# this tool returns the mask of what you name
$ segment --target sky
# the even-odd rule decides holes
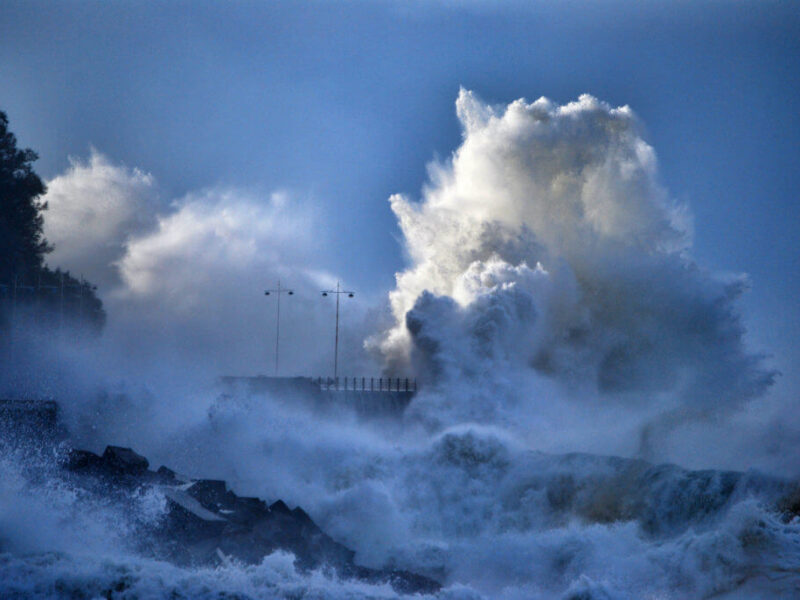
[[[454,105],[462,86],[492,105],[545,96],[563,105],[586,92],[613,106],[629,105],[643,125],[646,139],[657,155],[661,182],[671,197],[690,206],[693,217],[693,256],[704,268],[748,274],[753,288],[739,302],[752,349],[775,355],[772,364],[785,373],[777,385],[798,391],[800,379],[790,368],[800,359],[795,340],[800,336],[800,267],[795,237],[800,228],[800,99],[800,12],[792,2],[594,2],[590,3],[464,2],[44,2],[7,0],[0,5],[0,104],[21,144],[39,152],[37,171],[50,182],[68,170],[72,160],[89,161],[93,149],[111,164],[123,166],[162,204],[222,187],[246,190],[251,205],[262,203],[267,216],[278,210],[282,193],[305,205],[318,228],[314,264],[369,297],[384,297],[407,262],[389,197],[397,192],[420,198],[432,159],[446,161],[463,140]],[[144,203],[139,211],[156,210]]]

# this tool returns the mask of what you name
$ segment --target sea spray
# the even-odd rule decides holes
[[[744,585],[764,596],[789,598],[797,591],[800,554],[800,520],[780,514],[780,500],[797,491],[791,482],[751,473],[685,470],[673,465],[654,466],[644,461],[582,454],[552,455],[530,450],[493,426],[461,425],[446,430],[425,442],[396,436],[386,444],[361,442],[349,454],[342,448],[326,463],[322,457],[334,447],[330,438],[307,444],[305,454],[258,451],[252,441],[238,447],[253,470],[263,469],[263,479],[245,484],[272,488],[271,474],[283,472],[284,484],[307,498],[309,511],[326,531],[357,550],[356,559],[363,564],[413,568],[446,583],[440,598],[566,598],[580,590],[594,589],[593,597],[703,597],[737,591]],[[252,598],[291,597],[299,592],[312,597],[397,597],[390,589],[339,580],[322,571],[306,575],[290,566],[293,558],[274,554],[255,566],[231,564],[215,570],[180,568],[146,558],[130,535],[138,523],[160,518],[158,497],[134,497],[132,502],[89,494],[51,474],[44,477],[29,469],[21,474],[14,461],[4,462],[3,531],[4,592],[43,597],[104,593],[108,589],[119,593],[193,596],[199,584],[211,598],[235,592]],[[209,425],[204,441],[228,434]],[[302,429],[285,437],[299,448]],[[210,462],[206,468],[216,470],[225,464]],[[286,406],[271,413],[278,417]]]
[[[431,166],[431,180],[418,204],[401,195],[391,199],[410,261],[390,296],[393,322],[370,339],[369,347],[391,373],[415,369],[423,385],[400,421],[364,420],[347,410],[316,412],[307,403],[244,392],[225,397],[210,384],[215,360],[194,360],[205,352],[217,357],[233,343],[223,335],[212,343],[217,308],[235,286],[213,294],[208,281],[183,276],[162,283],[176,299],[187,289],[196,307],[173,333],[203,321],[190,352],[177,357],[159,349],[147,369],[111,346],[45,355],[61,372],[49,382],[49,392],[58,396],[72,437],[94,451],[107,444],[128,445],[191,476],[226,479],[237,493],[302,505],[327,533],[356,551],[356,560],[368,566],[407,568],[445,583],[439,598],[795,598],[800,590],[800,523],[782,502],[793,490],[792,481],[743,470],[754,464],[771,465],[774,451],[745,439],[728,434],[727,420],[758,403],[774,375],[747,346],[735,299],[747,289],[746,277],[711,273],[691,259],[691,217],[659,185],[655,156],[630,108],[613,108],[587,95],[563,107],[544,99],[492,108],[463,90],[456,104],[465,134],[451,160]],[[50,597],[74,595],[221,597],[394,597],[391,589],[295,571],[292,557],[275,553],[256,566],[226,565],[218,569],[186,569],[151,560],[125,543],[129,515],[109,503],[74,504],[74,490],[50,484],[4,461],[1,579],[7,595]],[[184,272],[193,248],[167,244],[197,220],[204,240],[226,245],[212,223],[227,210],[230,235],[256,241],[230,248],[261,248],[246,215],[281,213],[279,203],[255,212],[251,202],[211,193],[188,199],[154,230],[136,233],[120,259],[140,283],[155,273]],[[161,313],[156,298],[143,293],[117,333],[139,335],[146,348],[180,304]],[[210,272],[225,272],[233,251],[207,255]],[[698,451],[682,466],[667,464],[688,441]],[[157,519],[157,502],[136,514]],[[91,543],[81,548],[79,534],[85,523]],[[136,316],[146,312],[150,325],[137,329]],[[724,442],[711,460],[703,449]],[[121,310],[134,288],[117,295]],[[785,473],[797,473],[797,462],[789,457]],[[312,269],[303,289],[316,289]],[[25,368],[35,379],[34,355]],[[236,271],[233,283],[252,271]]]
[[[690,254],[692,230],[688,208],[672,201],[659,182],[655,153],[642,137],[640,124],[630,107],[614,108],[588,95],[561,106],[545,98],[529,103],[520,99],[506,106],[489,106],[462,88],[456,104],[464,140],[448,161],[430,166],[431,179],[418,203],[400,194],[389,199],[399,222],[410,265],[397,276],[397,287],[390,294],[395,326],[371,340],[371,347],[384,357],[388,368],[401,369],[408,364],[443,385],[463,387],[457,407],[468,420],[479,402],[485,418],[503,418],[502,404],[493,399],[511,393],[522,403],[536,404],[565,402],[585,412],[588,398],[600,404],[597,409],[658,409],[646,418],[651,435],[641,438],[641,455],[661,459],[668,454],[670,432],[684,424],[732,412],[767,390],[775,375],[744,345],[744,331],[734,303],[748,285],[745,277],[710,273],[695,263]],[[528,380],[546,377],[563,388],[546,399],[530,393],[530,384],[511,388],[502,384],[527,370]],[[570,429],[578,425],[552,422],[550,426]],[[506,420],[518,422],[514,409]]]

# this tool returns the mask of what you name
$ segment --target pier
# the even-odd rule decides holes
[[[351,409],[361,418],[395,416],[400,416],[410,403],[417,392],[417,383],[415,379],[406,378],[364,377],[310,377],[224,376],[219,380],[224,393],[232,393],[238,391],[257,396],[262,395],[284,400],[309,403],[324,410],[339,409]]]

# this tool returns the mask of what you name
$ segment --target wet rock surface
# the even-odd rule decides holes
[[[439,583],[429,578],[402,570],[372,569],[356,565],[354,552],[331,538],[299,506],[291,509],[281,499],[269,504],[258,498],[236,496],[222,480],[192,479],[182,476],[163,466],[154,471],[149,469],[149,461],[129,448],[109,446],[101,456],[85,450],[70,450],[62,466],[79,485],[119,499],[151,487],[165,496],[167,504],[166,514],[156,527],[151,526],[142,532],[149,552],[159,558],[183,565],[215,565],[233,561],[255,564],[274,551],[280,550],[292,553],[296,558],[295,565],[302,570],[331,569],[341,578],[356,578],[373,583],[387,582],[400,593],[435,592],[440,588]]]

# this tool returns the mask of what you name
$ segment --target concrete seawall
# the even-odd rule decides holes
[[[400,416],[412,400],[416,393],[412,390],[406,391],[404,387],[405,379],[391,391],[370,389],[367,385],[354,389],[352,385],[349,389],[337,388],[322,380],[306,377],[226,376],[219,379],[223,394],[232,394],[240,392],[255,396],[266,396],[285,401],[296,401],[311,404],[325,410],[351,410],[361,417],[375,417]]]

